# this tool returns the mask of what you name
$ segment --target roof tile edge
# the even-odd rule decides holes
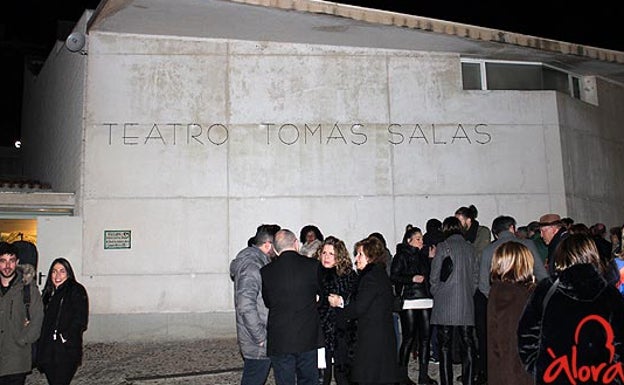
[[[362,7],[320,0],[229,0],[233,2],[282,9],[339,16],[356,20],[385,25],[391,25],[423,30],[477,40],[489,41],[531,48],[568,55],[581,56],[597,60],[624,64],[624,52],[599,48],[516,33],[459,23],[424,17]]]

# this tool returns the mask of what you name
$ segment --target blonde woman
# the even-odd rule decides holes
[[[522,312],[535,285],[535,279],[533,274],[534,258],[529,248],[518,242],[510,241],[502,244],[495,250],[491,265],[491,286],[489,294],[487,313],[487,333],[488,381],[492,384],[521,385],[529,385],[533,383],[532,377],[525,370],[517,350],[517,337],[514,332],[517,328]]]

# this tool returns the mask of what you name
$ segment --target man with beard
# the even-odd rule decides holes
[[[35,274],[34,269],[30,265],[18,266],[17,249],[14,245],[4,242],[0,242],[0,350],[1,354],[0,365],[0,385],[23,385],[27,374],[32,371],[32,350],[31,345],[36,342],[40,334],[43,318],[43,307],[39,291],[33,279]],[[24,301],[25,291],[29,291],[30,301]]]

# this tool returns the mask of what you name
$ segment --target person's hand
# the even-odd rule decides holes
[[[328,297],[328,301],[331,307],[342,307],[344,303],[342,297],[336,294],[330,294]]]
[[[429,248],[429,258],[434,258],[436,251],[436,247],[435,245],[431,245]]]
[[[412,279],[413,282],[416,283],[420,283],[424,282],[425,278],[423,275],[414,275]]]

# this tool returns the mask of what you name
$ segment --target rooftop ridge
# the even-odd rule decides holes
[[[624,64],[624,52],[565,42],[495,29],[419,16],[338,3],[320,0],[228,0],[233,2],[281,9],[338,16],[366,22],[410,28],[478,40],[508,44],[563,54],[580,56],[602,61]]]

